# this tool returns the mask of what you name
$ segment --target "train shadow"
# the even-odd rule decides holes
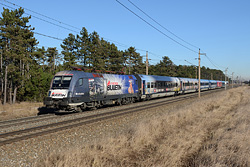
[[[62,112],[61,110],[50,108],[42,107],[40,107],[39,106],[37,115],[52,114],[59,115],[63,115],[74,114],[71,112]]]

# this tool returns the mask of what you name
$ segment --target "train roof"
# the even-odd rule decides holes
[[[176,77],[162,76],[150,75],[138,74],[141,78],[143,80],[149,81],[147,80],[156,81],[171,81],[178,82],[178,78]]]
[[[180,81],[185,81],[194,82],[198,82],[198,79],[192,78],[180,78],[179,77]]]
[[[118,76],[122,76],[129,77],[131,79],[135,79],[137,78],[133,75],[126,75],[114,74],[98,73],[90,73],[82,71],[77,71],[73,70],[69,71],[65,70],[66,71],[61,71],[56,73],[55,76],[77,76],[76,78],[80,77],[83,78],[93,78],[98,77],[109,76],[113,76],[117,77]]]
[[[201,82],[210,82],[210,80],[204,79],[200,79]]]

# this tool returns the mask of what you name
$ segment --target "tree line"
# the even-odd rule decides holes
[[[99,36],[97,32],[89,33],[85,27],[77,34],[75,35],[71,33],[62,41],[61,46],[62,51],[59,53],[57,47],[38,47],[39,42],[34,36],[34,29],[36,29],[29,24],[30,16],[24,17],[24,9],[21,8],[13,10],[3,8],[2,16],[0,18],[0,101],[4,104],[8,103],[12,104],[18,101],[42,101],[47,94],[51,80],[56,72],[63,70],[72,70],[72,67],[82,67],[87,72],[102,72],[132,74],[145,74],[146,65],[143,61],[143,57],[132,46],[125,50],[119,50],[116,45],[105,40]],[[197,66],[189,66],[175,65],[166,55],[158,64],[149,66],[149,75],[176,76],[181,77],[196,78],[197,72]],[[223,71],[202,67],[202,74],[201,78],[209,78],[213,75],[213,79],[221,80],[224,76]]]

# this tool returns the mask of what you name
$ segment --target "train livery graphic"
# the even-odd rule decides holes
[[[51,83],[48,95],[44,100],[44,104],[49,108],[53,108],[70,111],[82,111],[88,108],[93,108],[100,107],[107,104],[115,104],[120,105],[142,100],[144,99],[148,100],[152,98],[175,95],[198,91],[198,80],[190,78],[183,78],[163,76],[147,75],[138,74],[132,75],[105,74],[97,73],[89,73],[81,71],[61,71],[56,73]],[[201,79],[201,90],[207,90],[225,87],[226,81],[207,80]]]

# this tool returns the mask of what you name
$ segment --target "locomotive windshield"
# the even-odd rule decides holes
[[[59,88],[60,89],[68,89],[72,78],[72,76],[55,76],[53,81],[52,88],[53,89]]]

